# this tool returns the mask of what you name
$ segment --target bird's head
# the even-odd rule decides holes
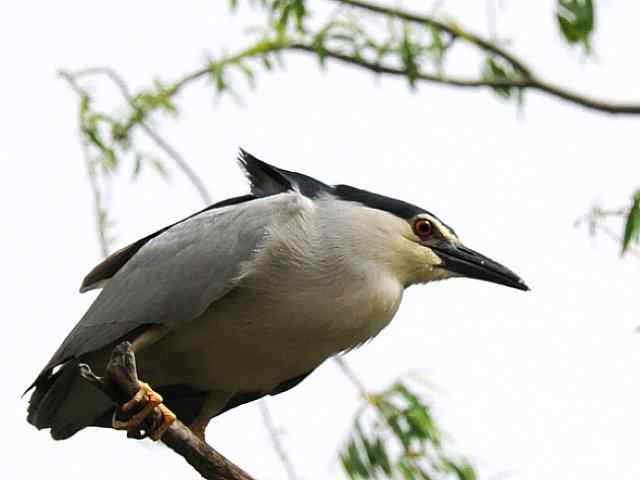
[[[521,278],[508,268],[486,256],[465,246],[459,239],[454,231],[434,215],[427,212],[422,212],[403,220],[407,223],[402,229],[401,236],[406,241],[397,243],[403,251],[399,254],[412,257],[415,267],[411,272],[413,283],[420,283],[454,277],[463,277],[482,280],[522,290],[530,290]]]
[[[427,282],[455,277],[466,277],[490,282],[522,290],[530,290],[523,280],[508,268],[480,253],[465,246],[458,237],[453,229],[432,213],[421,208],[403,201],[344,185],[333,186],[334,192],[340,199],[349,201],[355,204],[353,220],[357,228],[362,229],[364,224],[368,225],[367,229],[370,233],[372,225],[376,226],[376,245],[369,245],[387,254],[379,256],[393,265],[392,268],[405,285]]]
[[[350,249],[343,243],[337,249],[347,258],[346,252],[387,265],[405,286],[456,277],[464,277],[482,280],[522,290],[530,290],[523,280],[508,268],[478,252],[466,247],[459,239],[454,230],[433,214],[424,209],[403,201],[346,185],[329,185],[306,175],[277,168],[259,160],[246,151],[240,150],[240,161],[251,183],[252,192],[257,195],[266,195],[289,191],[295,191],[313,200],[325,200],[327,209],[333,212],[324,226],[332,233],[329,238],[339,238],[337,242],[350,242]]]

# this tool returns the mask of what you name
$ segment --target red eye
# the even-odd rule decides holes
[[[414,231],[416,235],[423,239],[428,238],[434,232],[434,228],[431,222],[423,218],[418,218],[414,223]]]

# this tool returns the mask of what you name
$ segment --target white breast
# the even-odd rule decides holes
[[[247,266],[239,286],[213,305],[204,315],[166,337],[150,349],[146,356],[157,356],[159,381],[164,385],[175,380],[208,390],[239,391],[269,391],[282,382],[311,371],[331,355],[356,346],[376,335],[388,324],[398,309],[404,287],[393,274],[387,262],[380,262],[376,255],[380,254],[375,238],[359,239],[352,235],[334,234],[342,227],[335,222],[354,222],[334,209],[330,209],[331,215],[307,201],[299,210],[275,223],[257,257]]]

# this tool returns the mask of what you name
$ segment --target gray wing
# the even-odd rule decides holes
[[[207,307],[230,291],[237,284],[244,263],[252,259],[260,245],[273,216],[289,199],[290,195],[274,195],[226,207],[205,211],[169,228],[146,243],[106,282],[103,290],[51,359],[41,374],[45,374],[52,368],[68,359],[98,350],[122,338],[141,327],[153,325],[172,326],[195,318],[205,311]]]

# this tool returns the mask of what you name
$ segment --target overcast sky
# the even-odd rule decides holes
[[[637,434],[640,421],[640,352],[638,286],[640,271],[637,258],[620,259],[618,245],[604,238],[595,240],[572,223],[596,202],[610,206],[623,205],[640,182],[638,150],[640,120],[596,114],[538,94],[528,95],[523,114],[486,92],[446,89],[425,84],[412,94],[401,80],[381,78],[333,64],[321,75],[313,58],[289,57],[286,72],[259,74],[257,91],[246,95],[243,107],[227,99],[216,103],[207,87],[193,85],[180,98],[180,122],[160,121],[161,132],[192,162],[217,200],[246,192],[247,188],[234,160],[239,145],[274,164],[311,174],[330,183],[348,183],[411,201],[434,212],[455,228],[465,243],[513,268],[534,289],[530,294],[466,279],[410,288],[394,321],[377,339],[347,357],[370,390],[383,388],[406,371],[417,370],[436,387],[430,395],[437,417],[456,450],[471,457],[486,480],[501,475],[520,480],[609,478],[634,480],[640,477]],[[56,69],[106,65],[116,68],[135,86],[144,86],[157,74],[168,80],[201,65],[205,57],[242,46],[247,17],[229,18],[225,2],[189,1],[173,4],[148,1],[74,2],[4,2],[0,9],[0,51],[2,55],[0,137],[2,233],[1,248],[4,340],[0,355],[3,386],[0,401],[4,419],[3,478],[110,478],[152,473],[155,478],[190,478],[194,474],[181,458],[149,442],[126,441],[122,432],[89,429],[62,443],[26,424],[26,400],[19,397],[95,297],[76,293],[81,280],[100,257],[94,230],[91,199],[76,134],[76,98],[56,75]],[[532,2],[505,1],[497,26],[543,77],[596,96],[640,102],[640,67],[637,61],[639,3],[628,1],[600,1],[595,63],[560,43],[553,20],[551,0]],[[330,361],[295,390],[268,401],[301,479],[332,479],[341,474],[336,455],[358,403],[357,393]],[[173,168],[168,183],[148,170],[138,184],[130,184],[128,169],[117,179],[112,202],[117,248],[200,208],[199,198]],[[247,405],[214,420],[206,433],[214,446],[261,479],[285,478],[255,405]],[[485,2],[449,0],[444,7],[465,24],[486,32]],[[94,90],[109,106],[119,99],[107,82],[94,84]]]

